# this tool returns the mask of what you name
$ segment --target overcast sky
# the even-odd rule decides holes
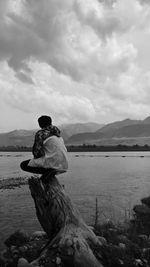
[[[14,0],[0,0],[0,132],[16,129],[30,129],[37,128],[37,119],[39,115],[48,114],[52,116],[54,124],[94,121],[101,123],[106,123],[127,118],[136,119],[143,119],[150,115],[150,0],[136,0]]]

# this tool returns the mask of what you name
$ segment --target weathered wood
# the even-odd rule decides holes
[[[75,207],[71,202],[69,197],[66,195],[64,190],[54,175],[52,176],[50,175],[46,177],[48,181],[46,184],[42,183],[40,178],[33,178],[29,179],[29,185],[31,192],[33,198],[35,203],[36,213],[39,221],[44,230],[47,234],[49,238],[49,243],[46,247],[41,253],[38,259],[30,264],[30,266],[50,266],[90,267],[102,267],[100,260],[101,256],[99,252],[100,250],[101,244],[91,228],[86,225],[78,211]]]

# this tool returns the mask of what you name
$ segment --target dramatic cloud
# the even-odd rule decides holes
[[[143,118],[149,115],[150,111],[149,104],[150,94],[149,90],[150,82],[150,63],[148,56],[150,41],[150,6],[148,1],[136,0],[108,0],[104,1],[100,0],[48,0],[44,1],[38,0],[0,0],[0,65],[1,69],[0,74],[0,101],[3,107],[3,111],[8,109],[15,115],[18,110],[18,118],[27,116],[30,122],[25,125],[18,125],[18,128],[24,127],[31,124],[31,120],[37,114],[46,113],[51,114],[57,123],[94,120],[94,121],[105,122],[118,119],[124,119],[126,116],[134,118]]]

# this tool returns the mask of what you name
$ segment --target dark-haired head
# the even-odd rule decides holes
[[[50,116],[48,116],[44,115],[40,117],[39,116],[38,121],[40,128],[44,128],[50,126],[52,124],[52,120]]]

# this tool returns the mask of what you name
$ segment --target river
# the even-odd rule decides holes
[[[94,220],[95,210],[95,201],[97,196],[98,203],[99,221],[109,219],[117,222],[121,220],[126,216],[129,216],[133,206],[135,203],[139,203],[141,198],[150,195],[150,152],[82,152],[79,153],[68,153],[69,161],[69,169],[67,173],[58,176],[59,182],[65,186],[65,190],[75,204],[76,204],[82,215],[88,224],[92,224]],[[0,190],[0,237],[1,235],[0,247],[2,247],[3,242],[10,234],[19,229],[24,229],[29,232],[40,229],[40,226],[36,218],[33,200],[30,194],[28,186],[21,186],[23,187],[12,190]],[[19,166],[21,161],[31,157],[31,152],[0,152],[0,179],[24,176],[30,176],[28,173],[21,171]]]

